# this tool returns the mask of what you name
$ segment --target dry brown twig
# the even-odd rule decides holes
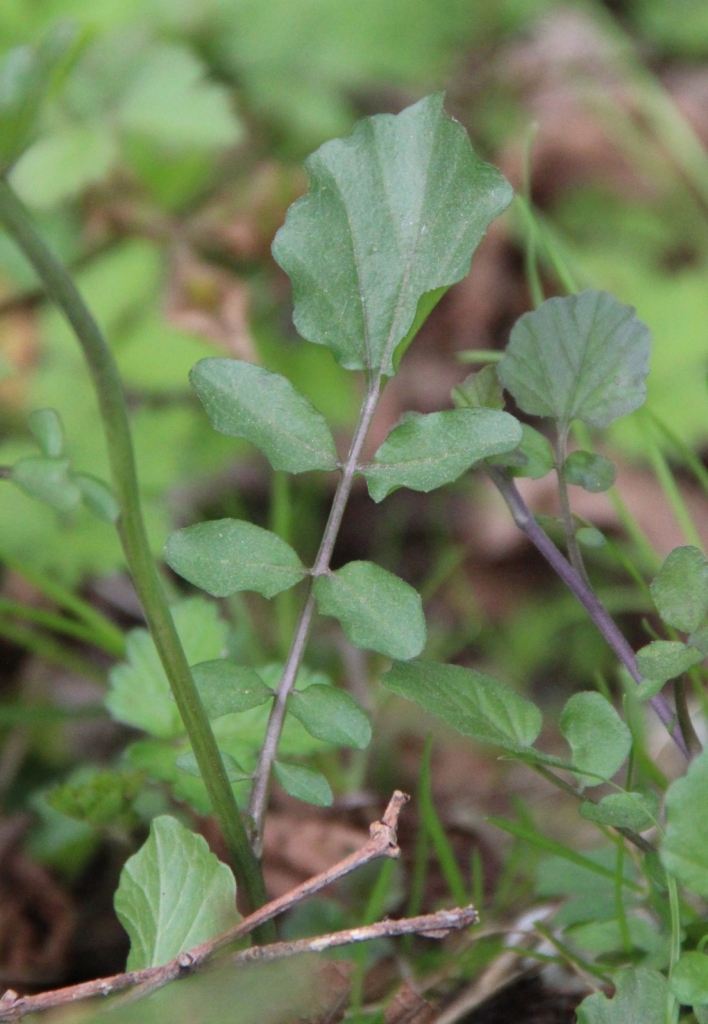
[[[397,823],[402,808],[409,798],[405,793],[395,791],[382,818],[370,825],[370,838],[361,849],[277,899],[267,904],[224,933],[176,957],[165,965],[120,974],[30,996],[19,996],[12,990],[7,990],[0,1000],[0,1022],[20,1020],[26,1014],[39,1012],[100,996],[107,996],[128,990],[130,1000],[144,996],[199,969],[220,950],[251,933],[260,926],[365,864],[380,857],[398,858],[400,852],[397,842]],[[373,925],[333,933],[315,938],[253,947],[234,955],[230,962],[235,965],[259,961],[280,959],[306,952],[321,952],[340,946],[382,937],[415,933],[442,939],[449,931],[466,927],[479,920],[475,907],[469,906],[407,919],[385,920]]]

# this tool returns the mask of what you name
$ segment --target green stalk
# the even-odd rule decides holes
[[[132,441],[123,389],[115,359],[98,325],[85,304],[71,277],[46,245],[32,223],[30,216],[5,179],[0,179],[0,221],[37,273],[49,296],[64,313],[81,345],[96,392],[107,445],[113,488],[121,511],[117,526],[127,563],[152,636],[192,745],[198,765],[250,910],[255,910],[266,902],[265,888],[259,863],[253,853],[207,717],[176,630],[149,546],[141,509]]]
[[[60,583],[46,576],[34,567],[28,565],[5,550],[0,548],[0,562],[9,569],[26,579],[57,604],[81,620],[102,638],[100,642],[109,653],[121,658],[125,656],[125,638],[123,632],[101,613]]]
[[[6,599],[0,597],[0,613],[28,621],[51,630],[74,638],[99,648],[112,655],[121,656],[115,649],[114,645],[106,642],[103,636],[97,634],[85,625],[53,612],[36,608]]]

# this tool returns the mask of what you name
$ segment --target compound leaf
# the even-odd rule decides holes
[[[273,766],[275,775],[283,789],[290,795],[304,802],[319,806],[330,806],[333,801],[333,795],[327,779],[319,772],[304,765],[275,761]]]
[[[300,691],[293,691],[288,700],[288,712],[298,719],[311,735],[333,745],[363,749],[369,745],[371,738],[371,728],[368,718],[351,696],[341,690],[330,685],[314,684]]]
[[[406,663],[398,662],[382,678],[382,682],[392,691],[417,703],[427,711],[467,736],[479,741],[493,744],[513,752],[525,750],[535,741],[541,729],[542,717],[539,709],[504,683],[484,674],[463,667],[425,662]]]
[[[666,793],[666,812],[667,818],[666,835],[661,851],[661,858],[664,865],[685,887],[703,897],[708,897],[708,816],[703,811],[708,790],[708,747],[691,764],[686,775],[674,781]]]
[[[199,588],[216,597],[224,597],[243,590],[253,590],[269,598],[299,582],[307,572],[293,548],[274,533],[243,520],[223,519],[198,524],[181,530],[171,535],[164,548],[164,558],[173,570]]]
[[[637,409],[645,400],[651,337],[648,327],[636,317],[634,308],[621,304],[607,292],[585,291],[568,297],[551,298],[519,319],[512,330],[508,348],[498,368],[500,380],[524,412],[555,419],[563,430],[574,418],[598,427],[606,427],[614,420]]]
[[[515,418],[504,412],[483,408],[459,408],[430,414],[410,416],[392,430],[374,457],[371,464],[363,469],[371,497],[378,502],[397,487],[403,486],[420,491],[427,492],[454,480],[473,465],[486,457],[516,448],[522,438],[521,426]]]
[[[273,691],[265,685],[255,670],[246,666],[239,665],[229,659],[215,659],[195,665],[191,668],[192,674],[208,717],[214,720],[227,714],[244,712],[265,703],[273,697]]]
[[[205,409],[213,427],[221,433],[246,439],[257,447],[266,455],[274,469],[296,473],[315,469],[332,470],[338,466],[338,457],[331,433],[324,418],[305,397],[284,377],[248,362],[223,358],[207,358],[198,362],[190,372],[190,381]]]
[[[653,683],[663,684],[670,679],[677,677],[694,665],[702,661],[704,657],[702,652],[679,641],[654,641],[637,651],[637,666],[640,673]]]
[[[188,830],[171,816],[163,815],[152,820],[149,838],[140,850],[125,862],[114,901],[117,916],[130,936],[131,946],[127,966],[128,971],[163,965],[179,954],[209,939],[237,923],[240,918],[235,906],[236,886],[232,871],[212,853],[203,837]]]
[[[184,730],[176,703],[170,697],[170,687],[152,639],[146,629],[138,628],[128,634],[126,645],[127,661],[111,669],[109,677],[110,687],[106,705],[113,717],[122,722],[161,738],[169,739],[182,735]],[[226,643],[227,625],[219,619],[217,605],[201,597],[195,597],[183,601],[171,608],[175,624],[189,661],[197,663],[216,658],[222,654]]]
[[[676,547],[666,558],[658,574],[650,586],[651,593],[660,616],[666,623],[683,632],[690,633],[697,630],[708,611],[708,560],[698,548],[691,546]]]
[[[371,562],[355,561],[334,572],[315,578],[313,590],[320,614],[338,618],[345,634],[352,644],[377,651],[390,657],[406,660],[419,654],[425,645],[426,629],[421,599],[417,591],[398,577]]]
[[[574,766],[582,772],[593,773],[587,776],[581,775],[580,780],[583,785],[590,786],[601,784],[602,780],[611,778],[619,769],[629,754],[632,741],[630,731],[612,706],[601,694],[594,692],[582,692],[571,697],[566,704],[560,717],[560,729],[572,749]]]
[[[501,174],[475,156],[464,128],[444,113],[442,93],[425,98],[396,116],[383,114],[361,120],[347,138],[329,141],[306,161],[311,190],[291,207],[273,245],[274,258],[292,278],[296,328],[305,339],[329,346],[343,367],[394,375],[393,352],[412,327],[422,296],[449,286],[467,275],[472,255],[491,221],[511,202],[512,190]]]
[[[612,977],[617,991],[611,1000],[601,992],[597,992],[585,999],[577,1009],[577,1024],[665,1024],[667,1003],[668,985],[667,979],[659,972],[640,967],[629,967],[619,971]]]

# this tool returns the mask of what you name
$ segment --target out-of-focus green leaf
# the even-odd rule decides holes
[[[455,405],[459,408],[487,408],[503,410],[505,402],[502,387],[497,374],[496,365],[484,366],[481,370],[472,373],[459,385],[452,389],[451,396]]]
[[[582,487],[583,489],[592,493],[601,493],[612,487],[615,481],[615,468],[611,461],[604,456],[584,451],[574,451],[567,458],[564,465],[564,472],[567,483]]]
[[[76,507],[81,501],[81,491],[73,479],[71,472],[71,462],[65,458],[47,458],[39,456],[29,456],[21,459],[12,466],[10,479],[28,495],[41,501],[62,512],[67,512]]]
[[[201,360],[191,371],[190,380],[215,429],[227,435],[244,438],[254,444],[266,455],[274,469],[296,473],[316,469],[332,470],[338,466],[337,452],[330,431],[324,418],[286,378],[245,361],[217,358]]]
[[[83,503],[88,508],[97,516],[105,521],[113,524],[119,519],[120,509],[116,500],[107,484],[95,477],[86,474],[74,473],[71,479],[80,491]]]
[[[293,692],[288,699],[288,712],[296,717],[304,726],[311,735],[332,745],[365,749],[371,741],[371,726],[367,717],[351,696],[341,690],[329,685],[314,684],[302,690]]]
[[[611,1000],[602,992],[597,992],[585,999],[576,1010],[578,1024],[665,1024],[666,1018],[668,987],[667,979],[659,972],[640,967],[629,967],[617,972],[613,977],[616,987],[616,993]]]
[[[567,702],[561,714],[559,725],[573,752],[573,765],[582,772],[594,773],[580,776],[581,784],[587,786],[599,785],[605,779],[610,779],[620,768],[628,756],[632,742],[631,733],[612,706],[601,694],[593,692],[584,692],[573,695]]]
[[[211,853],[204,838],[188,830],[171,816],[163,815],[153,820],[148,839],[140,850],[126,861],[114,899],[116,914],[130,936],[131,944],[127,965],[129,971],[165,964],[179,954],[209,939],[237,923],[239,919],[235,904],[236,886],[231,870]]]
[[[64,783],[47,792],[45,798],[50,807],[74,819],[95,826],[105,826],[114,824],[129,813],[132,801],[138,794],[144,782],[144,777],[140,774],[106,770],[92,772],[89,778],[82,781]]]
[[[705,796],[708,791],[708,747],[690,765],[686,775],[674,781],[668,789],[665,800],[667,821],[665,838],[660,852],[662,861],[667,870],[676,877],[680,884],[704,898],[708,897],[708,816],[702,810],[705,805]]]
[[[482,408],[459,408],[425,415],[410,415],[393,429],[375,455],[371,463],[362,469],[372,498],[379,502],[393,490],[402,486],[420,491],[427,492],[456,479],[466,470],[484,458],[515,448],[522,439],[521,426],[515,418],[504,412]]]
[[[64,447],[65,441],[63,428],[60,416],[55,409],[46,408],[35,410],[28,415],[28,425],[39,445],[43,456],[47,458],[60,458],[64,453]]]
[[[670,986],[673,993],[681,1004],[691,1006],[698,1004],[708,1004],[708,957],[703,953],[695,951],[690,951],[682,954],[678,962],[674,965],[671,973]]]
[[[307,572],[292,547],[275,534],[246,521],[230,519],[222,519],[198,524],[173,533],[164,547],[164,558],[173,570],[196,586],[217,597],[223,597],[244,590],[256,591],[269,598],[299,582]]]
[[[297,799],[318,806],[330,806],[333,801],[333,795],[326,779],[321,773],[309,767],[302,765],[275,761],[273,767],[276,778],[286,792]]]
[[[168,151],[194,149],[210,151],[235,144],[242,137],[242,127],[229,101],[228,93],[223,86],[206,81],[204,68],[192,52],[180,44],[165,42],[148,50],[135,78],[119,109],[118,117],[123,130],[153,140]]]
[[[40,139],[24,153],[12,170],[11,182],[22,199],[30,206],[42,209],[51,207],[76,196],[86,187],[100,181],[105,177],[117,160],[118,150],[113,134],[105,125],[81,123],[68,125]]]
[[[246,773],[231,755],[221,750],[221,758],[227,777],[231,783],[245,781],[251,778],[250,774]],[[201,773],[194,753],[190,750],[180,755],[176,760],[176,767],[190,775],[197,778],[201,778]]]
[[[668,625],[687,633],[697,630],[708,611],[708,561],[705,556],[699,549],[692,546],[674,548],[666,558],[658,574],[650,585],[651,593],[660,616]]]
[[[576,295],[548,299],[535,310],[522,316],[514,325],[507,350],[498,368],[500,380],[525,412],[554,419],[564,431],[574,418],[598,427],[606,427],[614,420],[635,410],[643,404],[651,341],[649,330],[636,316],[634,308],[623,305],[606,292],[586,291]]]
[[[339,570],[317,577],[314,582],[313,591],[321,614],[336,617],[340,622],[345,634],[352,644],[380,652],[393,658],[406,659],[414,657],[422,651],[427,636],[420,595],[413,588],[398,577],[371,562],[358,561],[349,563]]]
[[[0,173],[4,172],[19,156],[36,134],[38,117],[43,103],[51,89],[55,77],[68,57],[76,42],[76,33],[70,25],[60,24],[54,27],[40,44],[35,46],[27,45],[17,47],[6,53],[0,62]]]
[[[700,663],[704,657],[702,652],[678,641],[654,641],[637,651],[637,666],[641,674],[653,682],[664,684],[668,680],[677,677],[694,665]]]
[[[593,527],[582,527],[576,531],[575,536],[579,543],[586,547],[597,549],[605,546],[607,542],[606,538],[602,532]]]
[[[545,476],[555,468],[555,458],[551,444],[545,436],[527,424],[522,424],[522,440],[518,450],[525,458],[527,462],[518,468],[512,467],[512,475],[534,479],[539,479]],[[503,462],[503,455],[496,460],[491,460]]]
[[[603,797],[598,803],[584,802],[580,805],[580,814],[587,820],[619,828],[627,828],[642,832],[656,825],[659,808],[658,799],[654,793],[630,792],[619,792]]]
[[[542,721],[541,712],[537,707],[499,680],[467,668],[424,662],[409,663],[397,662],[382,678],[382,682],[392,691],[417,703],[427,711],[462,733],[481,742],[490,743],[513,752],[518,752],[530,747],[540,732]]]
[[[511,188],[498,171],[476,158],[463,127],[446,116],[440,94],[426,98],[396,116],[380,115],[362,120],[347,139],[328,142],[309,158],[306,165],[311,183],[310,192],[290,208],[285,224],[277,234],[273,248],[275,258],[292,278],[295,304],[295,324],[305,339],[329,346],[342,366],[393,375],[393,353],[413,324],[422,295],[450,285],[466,275],[474,251],[490,223],[511,201]]]
[[[127,661],[110,670],[110,689],[105,703],[114,718],[161,738],[170,739],[184,734],[184,728],[176,704],[170,697],[170,688],[153,642],[147,630],[141,628],[130,631],[127,638]],[[198,597],[185,600],[174,606],[172,611],[176,627],[189,661],[195,663],[211,660],[223,654],[226,641],[227,625],[219,619],[217,604]]]
[[[227,714],[243,712],[265,703],[273,697],[273,691],[262,682],[261,678],[253,668],[239,665],[229,659],[217,659],[204,662],[193,666],[191,671],[209,719],[215,719]]]

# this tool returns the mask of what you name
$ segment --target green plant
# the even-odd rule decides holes
[[[580,813],[608,839],[613,863],[596,862],[522,825],[499,823],[519,839],[544,849],[609,885],[619,944],[610,935],[568,934],[586,954],[573,953],[556,935],[557,948],[603,978],[619,963],[614,1000],[593,994],[578,1011],[581,1022],[627,1020],[625,1005],[641,1006],[643,1021],[677,1021],[680,1002],[692,1005],[700,1021],[708,1001],[701,941],[707,933],[693,897],[708,897],[708,862],[704,824],[695,811],[708,782],[708,764],[692,725],[682,676],[708,652],[708,561],[696,547],[677,548],[664,563],[650,590],[668,635],[634,652],[596,595],[580,549],[604,544],[602,534],[573,517],[568,486],[604,491],[614,483],[614,468],[604,455],[566,449],[574,422],[601,429],[643,404],[650,335],[633,310],[603,292],[589,291],[548,300],[518,321],[498,368],[486,367],[454,391],[455,408],[425,415],[407,413],[367,464],[361,455],[382,392],[422,323],[445,291],[468,272],[470,259],[491,221],[509,205],[513,192],[499,172],[476,158],[462,126],[448,118],[437,94],[400,113],[365,119],[346,139],[326,143],[307,162],[311,190],[293,205],[272,250],[293,283],[296,327],[305,339],[328,347],[343,368],[363,375],[363,397],[350,448],[341,459],[326,420],[286,377],[245,361],[208,357],[192,368],[191,383],[216,431],[255,444],[279,473],[315,471],[340,474],[326,527],[311,568],[280,535],[238,518],[189,525],[168,538],[164,558],[176,573],[215,598],[252,590],[269,599],[300,585],[301,609],[283,666],[254,667],[223,656],[227,632],[214,603],[191,597],[170,609],[148,548],[120,379],[110,351],[70,277],[47,248],[6,180],[0,183],[0,218],[72,325],[93,377],[108,446],[112,488],[75,470],[65,456],[60,421],[49,408],[34,413],[31,426],[42,452],[5,468],[2,476],[63,512],[83,502],[116,526],[150,628],[129,634],[126,661],[113,670],[107,705],[115,717],[150,734],[128,752],[132,767],[165,782],[200,810],[214,809],[251,909],[265,901],[258,859],[272,773],[290,795],[323,806],[333,801],[329,780],[302,759],[317,750],[367,746],[371,733],[367,717],[351,697],[305,667],[306,648],[315,613],[336,618],[350,643],[393,660],[381,682],[467,735],[522,761],[578,801]],[[561,758],[537,748],[542,711],[507,684],[474,670],[420,658],[427,638],[421,598],[410,585],[371,562],[355,561],[333,571],[329,565],[355,476],[362,476],[375,503],[401,486],[428,493],[478,466],[483,467],[504,498],[515,521],[579,599],[627,672],[627,724],[604,694],[588,691],[570,697],[558,721],[571,753]],[[233,878],[198,839],[171,817],[155,817],[148,842],[125,866],[115,905],[131,936],[130,969],[156,967],[234,925]],[[129,814],[136,777],[108,773],[54,792],[50,805],[86,822]],[[637,701],[649,701],[691,766],[663,792],[635,767],[648,759],[637,724]],[[532,516],[514,484],[514,476],[540,476],[557,473],[567,560]],[[429,797],[429,750],[422,783],[426,830],[459,900],[465,889]],[[503,410],[503,386],[524,413],[553,421],[555,443]],[[648,945],[635,911],[639,900],[658,928]],[[245,824],[231,787],[250,788]],[[674,709],[660,691],[669,679],[674,682]],[[586,793],[600,784],[613,790],[596,801]],[[643,835],[652,828],[660,838],[659,846]],[[611,780],[627,764],[623,785]]]

